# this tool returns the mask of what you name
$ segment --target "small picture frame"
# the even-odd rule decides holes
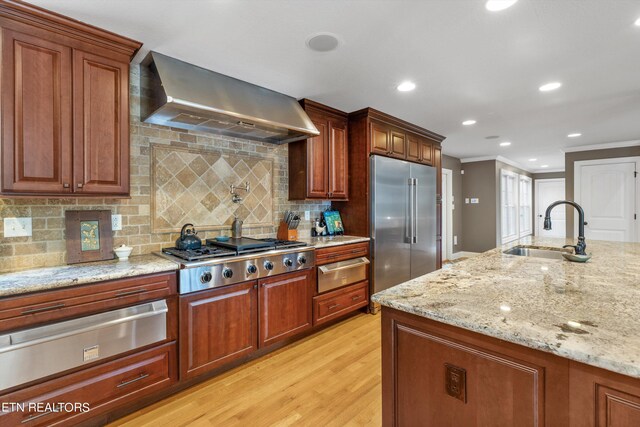
[[[344,230],[343,225],[339,211],[324,211],[323,214],[327,229],[327,233],[330,235],[339,235],[344,234]]]
[[[95,261],[114,259],[111,223],[111,210],[87,210],[83,211],[69,210],[65,212],[66,243],[67,249],[67,263],[72,264]]]

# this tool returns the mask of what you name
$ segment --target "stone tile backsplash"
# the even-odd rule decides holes
[[[130,165],[131,181],[131,197],[127,199],[97,198],[0,198],[0,219],[8,217],[32,217],[32,237],[6,238],[0,225],[0,273],[22,269],[66,264],[66,247],[64,232],[64,212],[68,209],[109,209],[114,214],[122,215],[123,230],[113,232],[114,247],[123,244],[132,245],[134,255],[159,251],[162,247],[172,245],[178,236],[177,232],[152,231],[152,188],[151,177],[152,151],[160,149],[164,151],[174,148],[179,152],[204,153],[215,157],[228,159],[230,164],[237,165],[239,159],[246,159],[245,165],[272,164],[272,198],[269,203],[265,202],[264,191],[258,190],[263,197],[257,202],[252,199],[248,203],[256,210],[255,214],[245,207],[239,212],[251,218],[254,225],[245,228],[245,235],[256,237],[270,237],[275,235],[277,224],[286,209],[299,212],[310,211],[312,219],[329,206],[329,202],[288,202],[288,187],[287,146],[262,143],[142,123],[139,117],[139,66],[131,65],[131,161]],[[219,229],[199,232],[201,239],[229,233],[228,216],[219,224]],[[228,213],[228,209],[220,209],[221,204],[226,207],[228,201],[210,199],[208,208]],[[309,236],[311,222],[302,221],[299,231],[301,236]],[[190,177],[182,176],[183,180],[193,181]],[[263,207],[271,212],[262,212]]]

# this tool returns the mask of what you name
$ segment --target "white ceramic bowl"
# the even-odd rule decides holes
[[[123,244],[119,247],[115,249],[114,248],[115,255],[116,254],[120,261],[124,261],[129,259],[128,258],[132,252],[133,248],[127,246]]]

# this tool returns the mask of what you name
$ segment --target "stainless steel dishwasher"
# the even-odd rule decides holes
[[[92,362],[122,353],[166,339],[166,318],[168,310],[166,301],[161,300],[34,328],[0,335],[0,391],[9,388]]]
[[[318,267],[318,292],[320,293],[366,280],[369,261],[366,257],[361,257],[329,264]]]

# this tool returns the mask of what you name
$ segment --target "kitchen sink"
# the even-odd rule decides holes
[[[567,249],[559,248],[542,248],[530,246],[516,246],[502,252],[505,254],[511,255],[531,257],[548,259],[552,259],[563,260],[562,253],[571,253],[571,251]]]

